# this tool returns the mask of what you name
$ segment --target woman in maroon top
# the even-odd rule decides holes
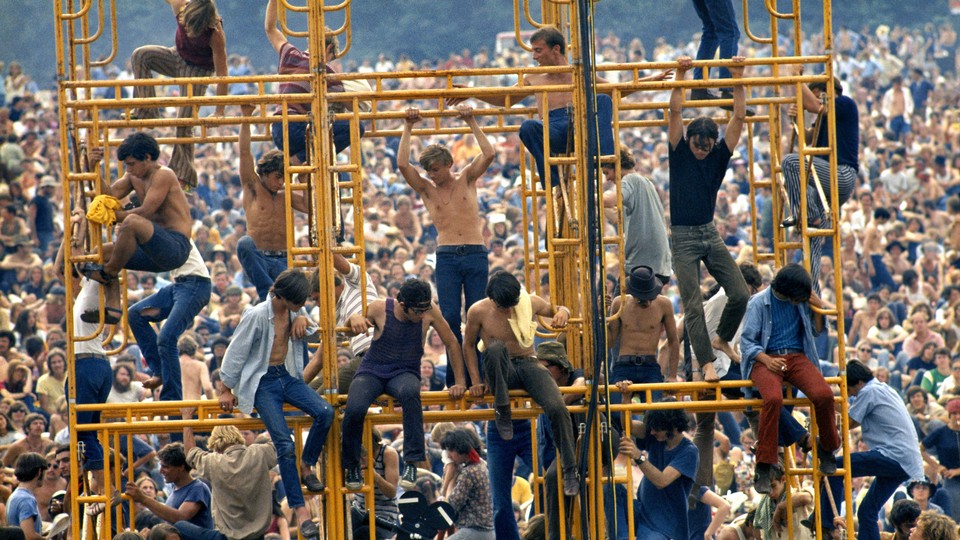
[[[192,77],[227,76],[227,60],[225,34],[214,0],[164,0],[170,5],[177,20],[175,47],[148,45],[137,48],[134,52],[131,61],[137,79],[151,79],[153,71],[174,78]],[[197,186],[197,176],[193,163],[193,143],[184,143],[175,145],[168,167],[173,169],[181,183],[191,188]],[[180,85],[180,95],[204,96],[207,84],[192,84],[192,91],[185,85]],[[156,86],[136,86],[134,96],[138,98],[156,98]],[[140,108],[133,111],[132,118],[158,118],[158,109]],[[176,137],[192,137],[193,126],[177,126]],[[194,106],[185,106],[178,109],[178,118],[191,118],[194,112]],[[228,94],[228,83],[217,83],[217,95],[223,96]],[[215,116],[224,116],[224,105],[217,105]]]

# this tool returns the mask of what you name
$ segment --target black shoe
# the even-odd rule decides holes
[[[299,524],[299,530],[300,534],[304,539],[309,540],[317,540],[319,537],[319,529],[317,523],[311,520],[309,520]]]
[[[732,100],[733,96],[732,91],[728,90],[722,90],[719,99]],[[755,116],[756,113],[754,109],[747,107],[745,111],[746,116],[750,117]],[[733,104],[728,105],[724,104],[719,107],[725,110],[733,111]]]
[[[836,473],[837,469],[835,458],[832,452],[827,452],[820,444],[819,438],[817,444],[819,463],[819,468],[822,474],[827,475],[832,475]]]
[[[790,228],[796,226],[798,222],[796,216],[788,216],[782,220],[781,224],[781,228]]]
[[[402,474],[399,484],[404,490],[410,490],[416,488],[417,472],[417,468],[415,464],[411,463],[407,463]]]
[[[690,101],[697,101],[712,100],[721,99],[717,95],[712,93],[709,89],[705,88],[695,88],[691,90]]]
[[[578,495],[580,490],[580,481],[579,474],[576,468],[564,469],[563,478],[563,487],[564,495],[572,497]]]
[[[499,407],[495,407],[496,419],[496,426],[501,439],[505,441],[513,439],[513,428],[510,405],[507,406]]]
[[[355,491],[361,489],[363,485],[363,481],[361,468],[358,466],[347,468],[345,475],[345,487],[349,490]]]
[[[800,523],[803,527],[807,528],[811,533],[815,535],[816,533],[815,516],[812,514],[806,518],[801,520]]]
[[[757,462],[755,468],[754,488],[758,493],[765,494],[769,494],[772,488],[771,480],[772,476],[772,465],[770,464]]]
[[[313,493],[319,493],[324,491],[324,486],[322,482],[320,482],[315,473],[311,473],[306,475],[302,479],[302,483],[306,488],[307,491]]]

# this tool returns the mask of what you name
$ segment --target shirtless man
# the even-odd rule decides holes
[[[530,95],[536,95],[537,107],[541,118],[549,117],[550,153],[555,154],[566,153],[570,120],[566,107],[574,102],[572,93],[567,91],[549,92],[544,103],[540,93],[530,92],[512,92],[508,95],[477,97],[482,101],[501,107],[509,107]],[[546,26],[536,31],[529,39],[534,61],[544,67],[568,66],[565,39],[562,33],[554,26]],[[536,162],[539,178],[545,184],[543,120],[525,120],[519,130],[519,137]],[[612,99],[605,93],[597,95],[597,112],[599,128],[599,148],[601,156],[614,154],[614,138],[612,130]],[[571,71],[529,74],[524,76],[523,86],[572,85]],[[673,70],[667,70],[657,74],[641,78],[638,82],[663,80],[671,74]],[[558,185],[559,175],[557,167],[550,167],[550,186]],[[460,99],[447,100],[448,105],[458,103]],[[597,77],[596,83],[607,83],[605,79]],[[622,97],[630,93],[623,92]]]
[[[278,276],[266,300],[244,313],[236,333],[225,354],[220,371],[222,386],[219,396],[220,408],[230,414],[236,405],[244,414],[251,414],[255,407],[276,447],[279,467],[289,507],[296,513],[301,534],[308,539],[315,540],[319,534],[317,524],[311,520],[310,509],[305,505],[301,482],[314,494],[324,490],[313,469],[322,452],[334,414],[332,407],[304,382],[303,377],[306,343],[303,338],[316,330],[316,326],[296,324],[308,317],[303,303],[311,296],[309,279],[298,269],[287,269]],[[313,423],[302,449],[301,461],[298,468],[292,434],[283,411],[283,403],[290,403],[312,418]],[[314,361],[321,361],[318,355]]]
[[[486,298],[474,304],[468,311],[463,350],[467,370],[476,372],[478,360],[475,348],[478,338],[483,340],[486,385],[493,391],[496,416],[496,427],[502,440],[511,440],[513,435],[509,389],[525,389],[536,404],[541,406],[548,418],[558,449],[563,472],[564,495],[573,496],[579,494],[580,484],[572,422],[561,393],[551,374],[536,358],[534,344],[538,316],[551,317],[551,327],[562,329],[569,319],[570,310],[563,306],[554,307],[538,296],[525,293],[515,275],[505,272],[498,272],[491,277],[486,289]],[[491,479],[496,483],[504,479]]]
[[[613,300],[611,311],[621,315],[607,324],[610,343],[620,342],[620,357],[613,366],[610,385],[623,381],[634,383],[655,383],[664,382],[664,374],[658,362],[658,354],[661,332],[666,332],[669,355],[669,360],[666,369],[666,379],[672,381],[676,380],[679,358],[679,339],[671,300],[660,294],[662,285],[650,266],[638,266],[631,271],[627,284],[628,295],[621,295]],[[654,401],[659,400],[658,392],[654,392]],[[704,368],[714,369],[712,364],[705,364]]]
[[[105,290],[106,296],[105,323],[112,324],[118,323],[122,315],[119,308],[120,298],[117,277],[122,268],[159,273],[174,270],[184,264],[190,252],[191,219],[189,206],[175,173],[170,168],[157,164],[160,151],[156,139],[148,134],[140,132],[127,136],[117,149],[117,160],[123,163],[127,173],[108,187],[102,181],[100,192],[120,200],[134,193],[141,204],[132,210],[115,210],[115,217],[119,224],[115,242],[102,245],[104,264],[86,263],[79,265],[78,270],[87,277],[107,286]],[[95,148],[90,151],[91,162],[99,162],[103,155],[103,148]]]
[[[875,293],[871,293],[867,297],[866,307],[856,312],[853,319],[846,344],[849,347],[853,347],[862,342],[867,343],[867,337],[870,329],[877,325],[877,312],[881,305],[881,300],[879,295]]]
[[[204,362],[197,358],[198,345],[195,339],[188,335],[180,337],[178,344],[180,352],[180,363],[182,376],[184,384],[183,389],[183,400],[190,401],[205,399],[214,399],[215,395],[209,374],[209,370]]]
[[[887,209],[880,207],[874,210],[873,217],[866,227],[864,234],[863,250],[867,273],[870,279],[871,289],[876,290],[885,285],[889,287],[891,291],[897,291],[898,287],[883,261],[884,247],[884,235],[883,228],[890,219],[892,214]]]
[[[477,199],[477,180],[489,167],[496,155],[493,147],[474,118],[472,108],[462,104],[458,108],[459,116],[468,125],[479,144],[481,152],[458,174],[452,174],[453,159],[450,151],[441,145],[430,145],[420,154],[420,163],[426,172],[426,179],[409,162],[411,129],[421,118],[419,110],[415,108],[408,109],[397,157],[398,168],[410,186],[420,195],[438,231],[436,277],[439,305],[442,313],[458,341],[462,341],[461,328],[462,296],[465,300],[467,309],[482,298],[488,278],[487,250],[481,233],[482,229]],[[446,382],[449,387],[455,382],[452,370],[448,370]],[[467,379],[467,387],[472,386],[478,382]]]
[[[42,415],[35,413],[31,413],[25,417],[23,429],[27,437],[12,444],[3,456],[2,463],[4,467],[13,467],[18,457],[22,454],[30,452],[34,452],[44,456],[53,445],[53,441],[43,435],[47,427],[46,421]]]
[[[41,485],[34,492],[41,515],[42,519],[49,522],[53,517],[49,511],[49,504],[54,492],[67,489],[67,481],[60,475],[61,465],[57,459],[57,451],[54,449],[49,452],[45,456],[48,466],[43,478]],[[69,468],[69,462],[66,467]]]
[[[248,234],[240,239],[237,246],[237,255],[243,269],[256,288],[260,302],[265,300],[272,284],[279,274],[287,268],[287,234],[284,190],[284,159],[283,152],[276,150],[265,152],[255,166],[251,149],[250,124],[245,123],[240,126],[239,140],[240,162],[240,176],[242,187],[242,202],[247,222]],[[293,192],[291,196],[291,206],[296,210],[306,213],[307,207],[302,192]],[[254,106],[245,105],[240,108],[245,116],[252,114]]]

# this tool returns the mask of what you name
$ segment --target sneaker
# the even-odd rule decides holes
[[[399,485],[405,490],[410,490],[415,488],[417,478],[418,470],[415,464],[411,463],[407,463],[400,479]]]
[[[820,444],[819,438],[817,444],[819,463],[819,469],[822,474],[827,475],[832,475],[836,473],[837,469],[835,458],[832,452],[826,451]]]
[[[758,493],[765,494],[769,494],[772,488],[771,480],[772,478],[772,465],[770,464],[757,462],[755,469],[754,488]]]
[[[496,419],[496,426],[501,439],[505,441],[513,439],[513,427],[510,406],[495,407]]]
[[[713,100],[720,99],[719,97],[711,92],[710,89],[704,88],[695,88],[691,90],[690,101],[696,101]]]
[[[563,487],[564,495],[572,497],[578,495],[580,490],[580,480],[578,470],[575,468],[565,469],[563,475]]]
[[[324,486],[323,484],[314,473],[309,473],[311,474],[304,475],[302,479],[302,483],[306,488],[307,491],[313,493],[319,493],[324,491]]]
[[[346,469],[345,478],[345,487],[349,490],[355,491],[361,489],[363,485],[363,481],[361,468],[357,466]]]
[[[299,531],[301,536],[306,540],[319,540],[319,529],[317,523],[312,520],[309,520],[299,524]]]

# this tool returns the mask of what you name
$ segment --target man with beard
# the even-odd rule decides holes
[[[113,369],[113,381],[112,388],[107,399],[106,403],[135,403],[141,401],[148,395],[149,391],[143,388],[142,382],[134,381],[135,371],[132,365],[125,362],[116,365]]]

